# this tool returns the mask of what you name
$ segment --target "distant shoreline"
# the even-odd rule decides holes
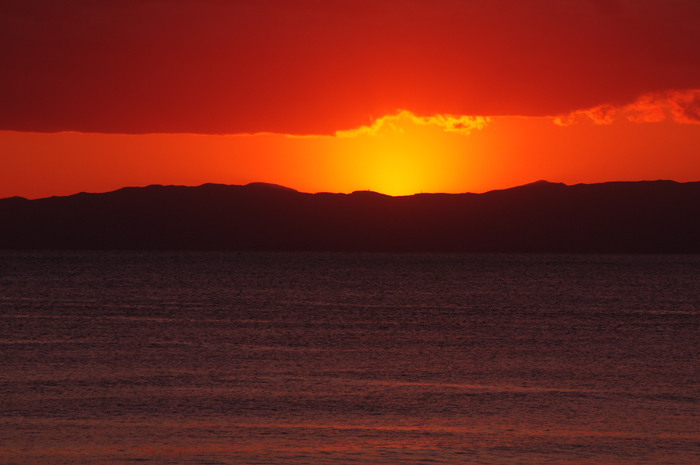
[[[31,200],[16,197],[0,199],[0,249],[179,250],[359,251],[370,252],[487,252],[598,253],[700,253],[700,182],[649,181],[567,185],[540,181],[532,184],[480,194],[418,194],[394,197],[367,191],[358,191],[351,194],[305,193],[273,184],[255,183],[244,186],[209,184],[196,187],[174,186],[153,186],[123,189],[101,194],[82,194]]]

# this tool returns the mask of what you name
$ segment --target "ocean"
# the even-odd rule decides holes
[[[700,464],[700,255],[548,255],[132,252],[2,251],[0,255],[0,464],[598,464]]]

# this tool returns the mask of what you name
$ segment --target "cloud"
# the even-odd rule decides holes
[[[663,121],[667,118],[667,111],[668,103],[661,95],[655,94],[649,94],[641,96],[636,102],[626,107],[628,111],[627,119],[634,122],[641,123],[651,123]]]
[[[431,0],[343,0],[324,2],[313,0],[242,0],[231,2],[212,0],[65,0],[0,0],[0,55],[4,64],[0,79],[0,130],[55,132],[252,134],[261,132],[302,135],[314,134],[333,135],[338,129],[365,126],[400,107],[419,115],[510,115],[533,116],[566,115],[579,110],[604,125],[612,116],[605,106],[621,108],[648,94],[661,94],[676,89],[700,89],[700,60],[696,59],[700,33],[700,3],[689,0],[556,1],[552,0]],[[697,120],[697,99],[678,99],[671,110],[679,121]],[[471,122],[445,122],[451,130],[471,129]],[[638,117],[655,119],[653,111]]]
[[[356,137],[364,135],[375,136],[391,133],[401,133],[405,131],[404,127],[411,124],[426,126],[430,125],[438,127],[447,132],[458,133],[467,135],[473,130],[479,130],[486,126],[491,120],[490,118],[481,116],[451,115],[435,115],[427,117],[416,116],[409,111],[403,110],[393,115],[389,115],[378,119],[372,124],[368,126],[361,126],[355,129],[336,131],[335,136],[341,138]]]
[[[432,124],[442,127],[445,132],[451,132],[460,133],[468,135],[473,129],[480,130],[488,124],[491,120],[491,118],[482,116],[469,116],[463,115],[459,116],[451,115],[437,115],[429,117],[412,117],[417,124]]]
[[[679,122],[700,124],[700,89],[683,92],[673,92],[668,99],[674,119]]]
[[[568,126],[582,120],[589,120],[598,125],[605,125],[612,124],[619,110],[611,105],[606,104],[594,107],[590,109],[575,111],[563,116],[554,117],[554,123],[560,126]]]
[[[617,107],[607,104],[584,110],[579,110],[563,115],[554,118],[554,123],[560,126],[566,126],[588,120],[596,124],[611,124],[618,118],[625,118],[630,121],[638,123],[649,123],[660,122],[670,118],[678,123],[689,124],[700,124],[700,89],[690,89],[688,90],[676,90],[645,94],[630,104]]]

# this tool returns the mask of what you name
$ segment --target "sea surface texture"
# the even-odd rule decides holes
[[[700,464],[700,257],[661,255],[429,255],[276,253],[0,252],[0,463],[5,464],[553,464]]]

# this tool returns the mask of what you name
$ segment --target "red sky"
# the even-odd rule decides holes
[[[700,3],[696,0],[492,0],[487,2],[464,0],[301,1],[285,0],[101,0],[0,0],[0,197],[19,195],[31,198],[87,191],[101,192],[129,185],[275,182],[308,192],[370,189],[392,194],[407,194],[420,191],[477,192],[545,179],[569,183],[651,179],[700,180]]]

